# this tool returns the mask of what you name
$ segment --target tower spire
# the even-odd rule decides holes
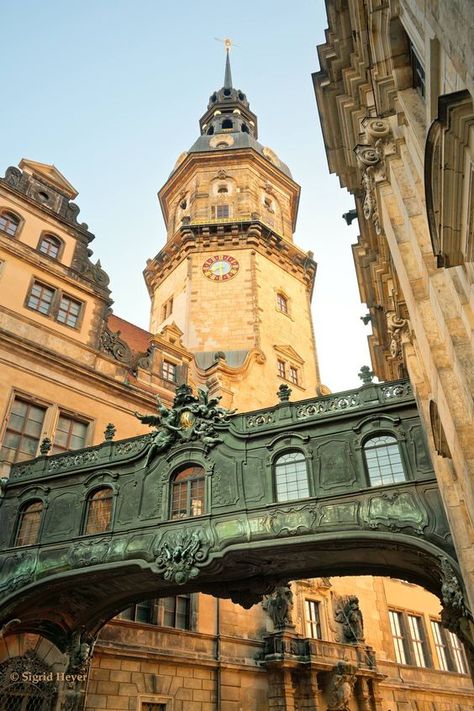
[[[232,79],[230,61],[230,51],[232,46],[232,42],[229,38],[225,38],[224,42],[226,53],[225,78],[224,76],[224,89],[232,89]]]

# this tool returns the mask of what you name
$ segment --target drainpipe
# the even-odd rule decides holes
[[[215,658],[217,663],[216,670],[216,711],[220,711],[221,701],[221,642],[220,619],[220,598],[216,598],[216,633]]]

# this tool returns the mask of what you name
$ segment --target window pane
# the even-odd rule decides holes
[[[427,666],[424,648],[424,641],[421,618],[413,615],[408,615],[408,623],[412,646],[415,666],[423,667]]]
[[[364,448],[365,457],[369,475],[370,483],[373,486],[385,485],[405,481],[405,476],[398,443],[394,437],[387,435],[372,438],[365,443]]]
[[[310,637],[316,639],[322,639],[321,632],[319,606],[319,602],[312,600],[305,600],[306,633]]]
[[[61,298],[56,320],[61,323],[73,327],[77,325],[82,304],[64,295]]]
[[[43,503],[37,501],[28,505],[21,511],[16,544],[18,546],[35,544],[38,540],[39,531],[43,507]]]
[[[456,635],[450,631],[447,631],[447,635],[450,645],[454,663],[456,668],[456,671],[460,673],[466,674],[468,673],[466,660],[464,652],[462,645],[460,641]]]
[[[448,661],[446,651],[446,647],[444,635],[444,631],[441,625],[438,621],[431,620],[431,625],[440,669],[444,671],[448,671],[449,669]]]
[[[61,413],[57,424],[52,452],[53,454],[61,452],[75,450],[84,447],[86,443],[88,424],[63,413]]]
[[[277,498],[278,501],[285,501],[293,499],[305,498],[309,496],[309,488],[306,462],[304,456],[298,452],[283,455],[278,458],[275,465],[275,474]]]
[[[91,534],[103,532],[109,530],[111,524],[111,520],[113,493],[109,487],[95,492],[90,498],[88,502],[87,519],[84,533]]]
[[[30,403],[19,398],[15,398],[8,421],[2,445],[1,457],[7,461],[12,463],[35,457],[42,431],[42,428],[46,409]]]
[[[36,282],[32,286],[27,303],[28,307],[41,313],[47,316],[50,312],[55,290],[49,287]]]
[[[0,214],[0,230],[4,231],[10,236],[14,236],[16,233],[20,222],[19,218],[12,213],[6,211]]]
[[[197,466],[191,466],[178,473],[175,477],[171,489],[171,518],[175,519],[193,516],[198,516],[205,513],[205,483],[204,468]]]
[[[396,661],[401,664],[407,664],[406,654],[405,652],[404,641],[401,624],[401,614],[395,611],[389,610],[389,617],[394,646]]]

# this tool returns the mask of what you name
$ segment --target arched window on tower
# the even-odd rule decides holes
[[[35,545],[38,541],[41,523],[42,514],[44,506],[42,500],[37,500],[26,504],[20,509],[15,546]]]
[[[275,479],[276,497],[277,501],[285,501],[303,498],[310,496],[307,467],[305,458],[302,452],[295,451],[281,455],[275,460]]]
[[[382,434],[371,438],[366,441],[363,447],[370,483],[371,486],[382,486],[401,482],[407,480],[403,466],[399,445],[397,440],[394,436],[386,434]]]
[[[11,237],[15,236],[18,231],[21,221],[19,216],[7,210],[0,211],[0,230],[4,232]]]
[[[186,467],[176,474],[172,481],[171,490],[171,497],[170,518],[175,519],[199,516],[205,513],[205,472],[202,466],[192,465]]]
[[[221,125],[222,127],[222,129],[232,129],[233,127],[233,122],[232,120],[227,118],[223,120]]]
[[[88,535],[107,531],[111,528],[112,518],[113,490],[109,487],[103,487],[94,491],[87,499],[87,506],[84,530],[84,534]]]

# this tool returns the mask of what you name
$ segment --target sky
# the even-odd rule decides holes
[[[340,187],[338,177],[329,174],[310,73],[319,70],[316,46],[322,43],[327,22],[323,0],[244,0],[206,4],[185,0],[178,3],[160,0],[2,0],[2,47],[4,75],[8,84],[0,119],[0,172],[26,158],[55,165],[79,191],[80,218],[96,236],[91,246],[110,277],[114,313],[147,329],[150,303],[142,274],[147,259],[153,257],[165,243],[165,228],[156,194],[167,179],[179,154],[188,149],[199,135],[198,118],[204,113],[210,94],[223,85],[225,54],[223,44],[214,38],[233,38],[232,63],[233,84],[245,92],[259,120],[259,142],[272,148],[289,167],[302,189],[295,243],[303,249],[313,251],[318,265],[313,307],[321,380],[335,392],[361,385],[356,373],[370,361],[366,341],[371,329],[359,319],[367,310],[359,298],[350,245],[357,240],[357,220],[348,228],[341,214],[354,207],[352,197]]]

